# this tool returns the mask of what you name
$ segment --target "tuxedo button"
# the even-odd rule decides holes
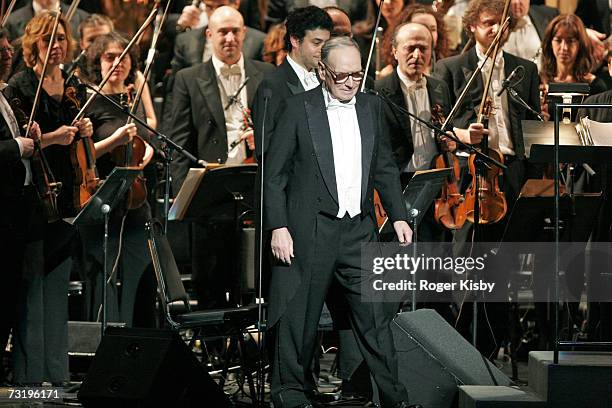
[[[213,121],[210,119],[208,119],[207,122],[210,126],[211,125],[213,124]]]
[[[322,201],[322,200],[319,196],[317,199],[318,204],[319,203],[323,202]]]
[[[217,138],[213,138],[212,141],[213,144],[218,144],[218,139]]]

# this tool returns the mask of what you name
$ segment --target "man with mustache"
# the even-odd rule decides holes
[[[264,228],[271,232],[272,253],[277,262],[272,271],[268,323],[269,327],[276,326],[271,392],[275,407],[311,407],[307,377],[311,372],[311,365],[317,344],[317,326],[327,291],[335,280],[341,286],[350,309],[351,320],[361,352],[380,390],[380,400],[383,407],[408,407],[406,390],[396,379],[397,369],[388,315],[380,302],[362,302],[361,287],[365,272],[361,265],[361,244],[377,240],[375,215],[373,204],[373,188],[378,190],[400,243],[409,243],[413,235],[406,221],[407,216],[401,193],[397,168],[393,162],[384,122],[382,100],[357,92],[364,77],[359,48],[351,38],[342,36],[327,41],[322,49],[318,70],[323,85],[286,99],[279,111],[277,124],[266,153],[267,163],[264,172],[264,187],[266,194],[264,213]]]

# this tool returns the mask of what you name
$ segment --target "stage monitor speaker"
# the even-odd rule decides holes
[[[119,328],[109,327],[105,332],[86,377],[78,394],[78,398],[84,407],[122,407],[138,408],[161,407],[230,407],[229,399],[209,375],[176,332],[167,330],[149,329]]]
[[[483,356],[434,310],[420,309],[413,312],[400,313],[391,323],[398,360],[399,380],[407,389],[411,404],[421,404],[427,408],[449,408],[457,405],[459,385],[510,385],[512,381]]]

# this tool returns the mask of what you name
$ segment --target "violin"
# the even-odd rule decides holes
[[[57,222],[60,218],[57,202],[57,200],[62,188],[62,182],[56,181],[44,154],[40,140],[34,140],[34,152],[30,160],[30,164],[32,173],[32,180],[43,206],[46,218],[48,223]],[[20,98],[14,98],[9,102],[23,136],[28,137],[23,134],[23,130],[27,129],[28,118],[23,110]]]
[[[75,208],[83,208],[97,189],[100,183],[96,166],[95,146],[93,140],[89,137],[81,137],[78,132],[71,146],[71,160],[74,168],[77,169],[74,187],[74,192]],[[77,89],[73,86],[68,86],[65,90],[64,94],[66,98],[71,104],[69,108],[71,112],[80,110],[80,103],[77,97]]]
[[[459,183],[461,171],[459,161],[453,152],[443,152],[434,158],[434,169],[451,168],[452,172],[445,180],[441,190],[440,196],[435,200],[434,219],[445,228],[455,230],[462,227],[466,219],[465,207],[464,206],[465,199],[460,192]],[[432,121],[440,127],[445,121],[441,106],[437,104],[431,108],[432,117]],[[441,145],[440,150],[442,151]]]
[[[146,152],[146,143],[140,136],[135,135],[130,143],[116,147],[111,153],[114,161],[117,166],[143,168],[144,164],[143,160]],[[146,180],[141,172],[135,179],[127,194],[127,208],[131,210],[139,208],[145,203],[147,196]],[[136,104],[131,95],[131,88],[128,89],[127,107],[134,113]],[[127,123],[133,123],[129,118]]]
[[[482,162],[477,162],[476,155],[472,154],[468,160],[468,167],[469,171],[472,176],[472,181],[465,193],[466,218],[473,223],[475,218],[475,206],[478,205],[479,209],[479,224],[486,224],[495,223],[501,220],[505,215],[507,211],[507,204],[505,196],[499,187],[499,177],[503,172],[498,166],[492,166]],[[496,150],[489,149],[488,144],[488,136],[484,136],[480,145],[480,150],[485,154],[503,164],[503,155]],[[491,97],[487,97],[484,103],[483,112],[479,121],[487,128],[489,119],[493,110]],[[475,187],[478,183],[478,189]]]

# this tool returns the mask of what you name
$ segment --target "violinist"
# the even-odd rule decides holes
[[[146,199],[141,206],[127,211],[121,207],[111,213],[109,237],[109,259],[115,260],[120,250],[120,259],[118,270],[113,273],[113,284],[106,288],[109,292],[107,311],[108,321],[123,322],[130,326],[133,322],[134,303],[139,282],[151,260],[146,243],[145,224],[151,217],[151,210]],[[100,179],[105,179],[116,165],[124,166],[122,154],[118,148],[134,142],[134,139],[144,139],[145,151],[139,166],[145,167],[152,159],[153,149],[148,142],[150,138],[149,131],[139,125],[127,124],[128,115],[118,110],[111,102],[98,95],[93,100],[87,111],[87,116],[91,118],[95,129],[93,138],[97,160],[96,165]],[[97,37],[87,50],[84,73],[90,83],[100,83],[129,42],[117,33],[112,32]],[[132,47],[99,92],[128,108],[135,94],[133,87],[138,59],[138,50]],[[94,317],[97,316],[102,297],[102,272],[103,259],[102,242],[103,232],[101,226],[80,228],[80,233],[83,239],[86,254],[94,259],[98,267],[93,268],[98,277],[88,276],[95,285]],[[145,116],[144,108],[140,104],[135,114],[144,120]],[[117,280],[121,281],[121,294],[118,295]],[[123,244],[119,250],[119,237],[122,232]]]
[[[31,129],[36,133],[32,138],[21,137],[16,118],[4,96],[0,92],[0,171],[3,175],[0,185],[0,256],[3,261],[3,275],[0,293],[0,348],[5,349],[11,329],[15,329],[18,318],[19,300],[22,284],[23,259],[27,242],[37,238],[38,232],[31,222],[33,215],[42,211],[32,179],[32,169],[30,160],[34,152],[34,139],[40,138],[40,131],[37,125]],[[0,90],[7,86],[5,82],[10,72],[13,49],[9,43],[7,31],[0,29]],[[0,382],[7,382],[3,367],[0,370]]]
[[[34,118],[40,125],[42,150],[56,181],[63,183],[57,199],[58,221],[50,222],[46,219],[36,220],[43,232],[42,238],[29,244],[24,264],[24,277],[26,281],[26,307],[16,334],[15,351],[15,379],[21,383],[40,383],[44,381],[60,384],[69,380],[67,347],[68,289],[73,247],[78,242],[75,229],[61,219],[77,215],[80,206],[75,201],[78,195],[77,174],[72,145],[77,133],[83,138],[90,137],[93,132],[91,121],[87,117],[73,124],[74,115],[69,114],[74,107],[74,102],[67,97],[69,89],[76,90],[77,99],[85,96],[76,80],[66,81],[59,66],[67,62],[73,49],[73,42],[71,32],[63,17],[59,17],[55,41],[51,42],[51,36],[56,19],[56,12],[43,12],[35,17],[27,24],[22,41],[24,58],[27,68],[11,78],[4,93],[15,111],[31,113],[39,81],[43,82]],[[41,78],[45,59],[50,46],[51,50],[45,75]]]
[[[506,222],[525,180],[526,169],[525,152],[521,124],[521,119],[537,119],[510,98],[506,92],[497,97],[502,83],[517,67],[522,66],[524,73],[522,79],[514,88],[524,101],[537,112],[540,108],[537,66],[532,62],[501,51],[496,57],[487,61],[482,72],[477,77],[473,88],[469,89],[454,121],[458,137],[465,143],[479,144],[486,135],[490,149],[500,152],[508,169],[504,171],[499,183],[501,192],[505,195],[507,210],[505,217],[500,222],[479,226],[479,240],[486,242],[498,242],[502,239]],[[493,41],[499,29],[504,9],[504,0],[474,0],[469,5],[463,18],[464,26],[469,37],[475,40],[475,46],[463,54],[438,61],[435,68],[435,75],[448,84],[451,92],[451,99],[453,104],[463,91],[469,78],[483,59],[486,51]],[[479,322],[478,347],[487,357],[494,352],[505,334],[505,317],[504,304],[488,304],[488,316],[495,315],[492,319],[493,335],[489,330],[486,322]],[[492,101],[493,113],[489,118],[488,130],[480,123],[476,123],[478,108],[488,96]],[[466,222],[461,230],[456,232],[454,239],[458,246],[466,242],[471,235],[472,223]],[[492,72],[492,80],[488,95],[483,95],[485,82]],[[467,172],[462,184],[469,184],[475,178]],[[508,265],[503,265],[504,272],[510,269]],[[481,312],[478,316],[483,317],[487,313]],[[511,18],[510,29],[514,26]],[[507,33],[502,37],[502,45]],[[462,318],[468,317],[463,313]]]
[[[233,7],[223,6],[212,12],[206,32],[213,49],[213,57],[208,61],[179,71],[174,85],[172,118],[168,134],[174,141],[207,162],[234,164],[242,163],[247,156],[251,156],[254,149],[253,132],[246,124],[250,116],[248,109],[251,105],[257,88],[265,73],[274,69],[272,65],[247,59],[242,52],[246,29],[241,14]],[[205,300],[213,304],[225,304],[227,286],[223,287],[221,276],[227,277],[227,259],[234,257],[227,251],[232,247],[222,240],[213,238],[219,235],[232,236],[233,221],[205,229],[201,226],[194,226],[193,243],[199,243],[193,252],[193,272],[197,287],[202,288],[206,293],[197,293],[202,305]],[[172,168],[174,193],[178,192],[191,163],[183,157],[176,155]],[[239,93],[240,86],[248,76],[248,81]],[[233,95],[237,96],[232,103],[228,103]]]

